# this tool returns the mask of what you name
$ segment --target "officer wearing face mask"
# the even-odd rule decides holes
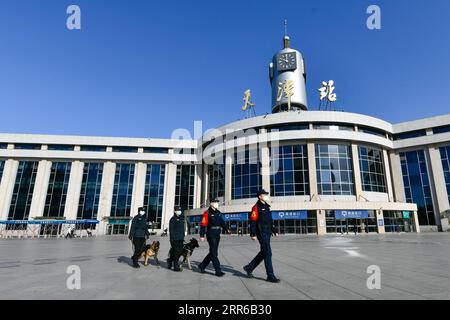
[[[252,261],[247,265],[243,267],[249,278],[253,278],[252,271],[264,260],[267,276],[267,282],[277,283],[281,281],[275,277],[272,262],[272,254],[270,240],[272,234],[277,235],[274,223],[273,223],[270,205],[267,203],[268,199],[269,193],[262,189],[258,194],[258,201],[252,208],[250,219],[250,233],[252,240],[258,240],[260,245],[260,251]]]
[[[174,271],[178,272],[182,271],[179,265],[179,259],[182,253],[183,249],[185,233],[185,219],[179,206],[175,206],[174,210],[174,214],[169,223],[169,231],[171,248],[169,252],[169,257],[167,261],[168,268],[171,269],[173,264]]]
[[[203,262],[198,266],[201,273],[204,273],[207,266],[212,262],[215,269],[215,276],[221,277],[226,274],[222,272],[220,262],[218,258],[218,248],[220,240],[220,236],[223,228],[227,233],[231,233],[228,229],[222,216],[220,211],[218,210],[219,204],[219,199],[215,198],[210,201],[210,207],[203,213],[202,220],[200,226],[200,240],[203,241],[205,240],[205,232],[209,247],[209,251],[208,255],[204,258]]]
[[[132,220],[129,234],[129,238],[132,242],[134,247],[134,253],[132,257],[133,265],[134,268],[139,268],[138,260],[144,249],[145,248],[146,240],[149,237],[148,224],[146,212],[144,207],[138,207],[138,214]]]

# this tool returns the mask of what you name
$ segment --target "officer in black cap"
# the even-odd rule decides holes
[[[201,224],[200,233],[200,237],[201,241],[205,241],[205,232],[209,247],[209,251],[208,255],[204,258],[203,262],[198,266],[201,273],[204,273],[207,266],[212,262],[215,269],[215,276],[221,277],[226,274],[221,271],[220,262],[218,258],[218,248],[220,240],[220,236],[223,228],[229,235],[231,233],[228,229],[222,216],[220,211],[218,210],[219,204],[219,199],[215,198],[210,201],[210,206],[203,214]]]
[[[277,235],[274,223],[273,223],[270,205],[267,203],[269,194],[264,189],[258,192],[258,201],[252,208],[250,219],[250,234],[252,240],[258,240],[261,248],[260,251],[252,261],[247,265],[243,267],[246,272],[248,277],[253,278],[252,271],[264,260],[267,276],[267,281],[274,283],[280,282],[280,280],[275,277],[272,262],[272,254],[270,240],[272,234]]]
[[[185,220],[180,206],[174,206],[174,213],[173,217],[169,220],[169,232],[171,248],[169,252],[169,257],[167,260],[168,268],[171,269],[173,263],[174,271],[178,272],[182,271],[179,265],[179,259],[182,253],[183,249],[185,233]]]
[[[129,238],[132,242],[134,247],[134,254],[131,259],[132,259],[134,268],[139,268],[138,260],[144,249],[145,248],[146,240],[149,236],[147,216],[146,211],[144,207],[138,207],[138,214],[132,220],[129,234]]]

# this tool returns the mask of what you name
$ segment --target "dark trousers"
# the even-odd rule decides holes
[[[144,250],[146,248],[144,248],[146,241],[145,237],[134,237],[132,241],[133,243],[134,249],[134,253],[132,257],[132,260],[137,261]]]
[[[217,273],[221,272],[221,268],[219,259],[218,258],[218,249],[220,241],[220,230],[219,232],[215,232],[212,234],[207,234],[207,239],[209,246],[209,251],[208,255],[204,258],[203,262],[198,266],[203,269],[204,269],[208,266],[211,261],[213,265],[216,272]]]
[[[182,240],[171,240],[170,243],[171,244],[171,248],[169,254],[169,259],[175,263],[178,263],[179,258],[181,255],[183,251],[184,241]]]
[[[260,245],[260,251],[253,260],[248,264],[250,271],[252,271],[264,260],[266,271],[268,277],[274,277],[274,272],[272,262],[272,254],[270,242],[271,234],[269,233],[260,233],[256,235]]]

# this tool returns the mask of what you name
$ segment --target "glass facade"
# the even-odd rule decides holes
[[[317,185],[319,194],[324,195],[355,195],[352,160],[351,150],[349,145],[334,145],[318,144],[315,145],[317,176]]]
[[[145,185],[144,202],[144,206],[147,207],[148,217],[148,221],[155,223],[153,226],[158,229],[161,225],[162,213],[164,197],[165,166],[164,164],[147,164]]]
[[[306,145],[289,145],[285,146],[281,146],[278,148],[270,148],[270,167],[271,171],[270,182],[271,188],[270,192],[272,196],[292,196],[309,195],[309,189],[308,160]]]
[[[225,192],[225,157],[220,160],[216,160],[214,164],[208,165],[208,191],[209,189],[208,195],[209,199],[218,198],[224,198]],[[215,163],[220,161],[222,163]]]
[[[360,168],[362,188],[363,191],[375,192],[387,193],[383,156],[383,151],[378,149],[367,147],[359,146],[359,154]]]
[[[450,146],[445,146],[447,147],[443,147],[439,148],[442,162],[443,170],[446,186],[449,201],[450,203]]]
[[[71,166],[71,162],[53,162],[51,166],[50,177],[48,186],[46,199],[43,216],[46,217],[64,217],[64,211],[70,174]]]
[[[403,179],[405,191],[406,201],[410,203],[416,203],[418,207],[418,217],[420,225],[435,225],[435,220],[434,211],[427,167],[424,150],[415,150],[417,151],[404,152],[400,153],[400,157]]]
[[[177,165],[176,187],[175,196],[175,205],[180,206],[182,210],[192,209],[194,205],[195,179],[195,165]]]
[[[255,198],[258,191],[262,188],[261,164],[259,157],[259,150],[254,148],[250,152],[247,148],[244,153],[243,151],[238,152],[235,150],[233,158],[234,160],[232,166],[232,199]]]
[[[115,178],[112,203],[111,210],[111,217],[129,217],[130,215],[133,189],[133,185],[135,170],[135,164],[129,163],[116,163]]]
[[[18,171],[16,177],[11,203],[8,216],[8,220],[27,220],[30,212],[32,198],[38,166],[38,161],[20,161],[18,167]]]
[[[77,219],[95,219],[97,218],[100,195],[102,181],[103,171],[103,163],[84,163],[83,174],[80,196],[77,215]]]

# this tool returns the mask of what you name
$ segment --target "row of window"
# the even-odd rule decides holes
[[[74,151],[75,145],[53,144],[47,145],[47,149],[51,151]],[[19,143],[14,145],[14,149],[23,150],[42,150],[42,144],[30,144]],[[95,152],[107,152],[107,146],[81,145],[80,147],[80,151]],[[134,153],[138,153],[138,147],[120,146],[112,146],[112,152]],[[168,153],[169,148],[149,147],[144,147],[143,150],[144,153]],[[0,149],[7,149],[7,143],[0,143]],[[183,148],[175,151],[176,154],[180,154],[185,153]],[[194,149],[189,149],[189,153],[194,154]]]
[[[29,217],[39,161],[20,161],[18,167],[13,193],[8,214],[8,220],[23,220]],[[97,219],[99,204],[103,175],[103,163],[84,163],[80,195],[78,206],[77,219]],[[43,216],[47,218],[63,218],[66,203],[71,166],[71,162],[52,162],[49,183],[47,189],[45,205]],[[112,202],[110,216],[116,218],[125,218],[131,215],[131,202],[134,184],[135,163],[116,163]],[[144,204],[147,208],[149,221],[154,223],[156,227],[160,227],[164,198],[165,164],[148,164],[146,173],[144,197]],[[184,165],[177,168],[176,204],[184,209],[192,209],[194,204],[195,165]],[[3,172],[5,162],[0,160],[0,179]]]

